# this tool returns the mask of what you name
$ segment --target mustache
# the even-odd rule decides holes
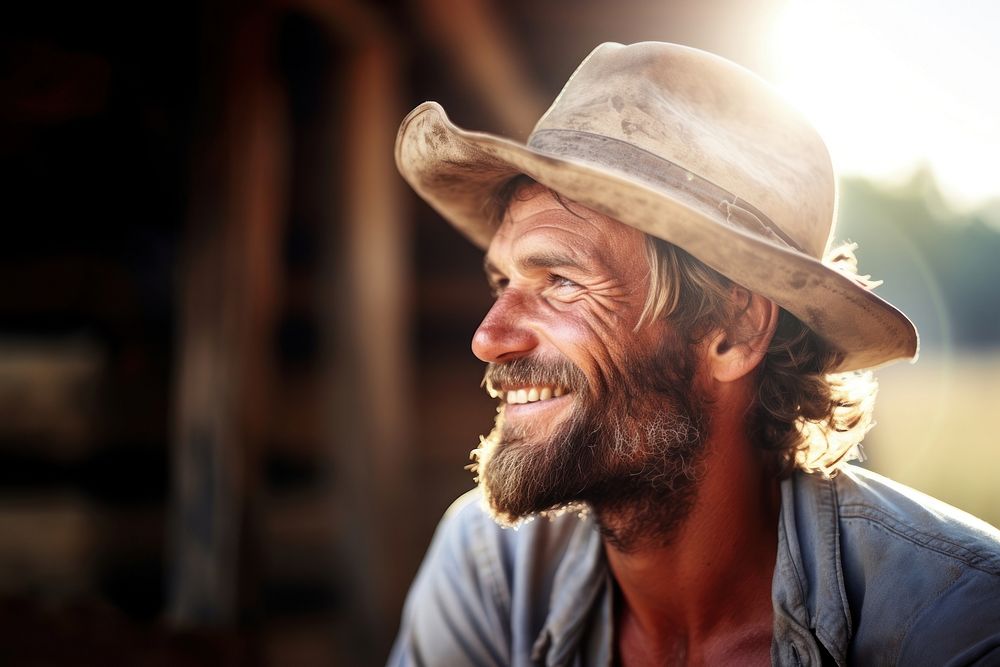
[[[567,360],[546,361],[526,357],[499,364],[491,363],[487,365],[482,386],[492,393],[511,387],[536,386],[557,386],[569,391],[584,391],[588,385],[587,380],[581,369]]]

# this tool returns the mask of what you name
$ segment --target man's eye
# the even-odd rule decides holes
[[[494,281],[491,281],[489,285],[491,294],[494,298],[498,298],[502,294],[508,283],[508,279],[504,278],[505,279],[498,279]]]
[[[558,287],[580,287],[576,282],[557,274],[551,273],[548,276],[548,281],[550,285]]]

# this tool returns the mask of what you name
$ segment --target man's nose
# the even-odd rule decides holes
[[[537,346],[538,340],[533,330],[527,326],[521,297],[512,291],[507,291],[499,297],[483,320],[473,336],[472,349],[475,355],[484,362],[495,363],[512,360],[526,355]]]

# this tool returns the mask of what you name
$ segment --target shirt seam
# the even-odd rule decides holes
[[[992,554],[984,554],[939,535],[930,534],[913,526],[898,521],[891,515],[877,508],[861,504],[848,504],[841,508],[840,514],[842,519],[863,519],[879,525],[914,545],[958,561],[967,566],[993,576],[1000,576],[1000,567],[991,562],[993,559]]]

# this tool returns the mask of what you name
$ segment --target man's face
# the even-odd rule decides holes
[[[648,504],[651,512],[663,514],[663,502],[675,509],[662,519],[675,524],[693,498],[703,419],[686,345],[679,344],[666,322],[656,321],[636,330],[649,285],[644,235],[637,230],[576,204],[565,206],[549,191],[535,184],[517,191],[488,251],[485,266],[497,300],[474,335],[472,347],[476,355],[488,364],[486,387],[501,399],[496,426],[477,451],[478,477],[497,518],[510,524],[530,515],[579,502],[588,503],[598,512]],[[657,525],[658,533],[669,532],[666,525]]]

